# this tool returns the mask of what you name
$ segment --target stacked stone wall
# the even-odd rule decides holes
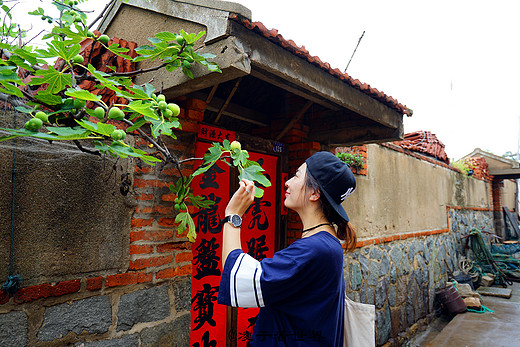
[[[407,234],[400,235],[401,239],[378,242],[374,240],[366,240],[357,244],[364,245],[350,253],[346,253],[344,259],[344,269],[347,294],[352,300],[376,305],[376,345],[388,345],[401,346],[423,325],[429,322],[440,313],[440,307],[434,294],[437,290],[444,287],[453,272],[458,269],[458,260],[464,253],[464,237],[471,229],[490,230],[493,224],[493,211],[475,209],[447,208],[450,229],[446,230],[418,233],[411,237]]]

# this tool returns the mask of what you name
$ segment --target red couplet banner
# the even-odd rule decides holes
[[[192,246],[193,260],[191,300],[191,322],[190,345],[194,347],[212,346],[210,347],[226,346],[226,333],[227,307],[216,303],[222,268],[221,262],[222,246],[222,222],[226,205],[229,201],[230,177],[229,166],[219,161],[207,172],[195,178],[192,185],[194,194],[203,196],[215,202],[215,204],[206,209],[200,209],[193,215],[197,230],[197,240]],[[266,170],[264,174],[271,180],[271,186],[264,189],[264,197],[256,198],[243,217],[243,224],[241,229],[242,243],[242,249],[261,262],[263,258],[274,256],[276,220],[277,157],[250,152],[250,160],[256,161]],[[236,338],[238,347],[245,346],[250,338],[255,324],[259,308],[239,308],[237,314],[236,330],[230,338]],[[200,142],[196,143],[196,156],[201,158],[212,144]]]
[[[219,161],[205,173],[194,178],[192,185],[194,194],[202,196],[216,203],[206,209],[200,209],[193,215],[197,230],[197,240],[192,246],[193,260],[192,267],[191,319],[190,345],[194,347],[213,346],[211,347],[226,346],[226,326],[227,306],[217,304],[218,291],[222,269],[221,261],[222,247],[222,229],[221,221],[224,217],[225,208],[229,200],[229,186],[230,178],[229,166]],[[201,158],[212,144],[200,142],[196,144],[196,156]]]
[[[274,256],[276,223],[276,199],[277,157],[251,152],[249,152],[249,159],[258,162],[265,170],[264,174],[268,177],[271,182],[271,187],[264,188],[264,194],[262,198],[255,198],[254,202],[246,211],[243,217],[243,224],[241,230],[242,249],[255,258],[260,261],[265,258]],[[259,310],[258,308],[239,308],[237,315],[237,347],[246,346],[251,336]]]

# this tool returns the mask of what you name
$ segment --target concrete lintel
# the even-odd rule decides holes
[[[321,98],[340,107],[344,107],[390,128],[398,128],[402,122],[402,115],[380,102],[356,89],[305,60],[296,56],[288,51],[257,34],[245,28],[237,23],[231,22],[231,35],[236,36],[242,45],[241,50],[250,56],[253,71],[263,70],[284,80],[288,86],[294,86],[308,95],[310,101],[312,96]]]
[[[513,179],[517,179],[520,178],[520,169],[518,168],[513,168],[509,169],[491,169],[489,170],[489,174],[497,178]]]
[[[250,74],[251,70],[250,60],[244,52],[241,52],[235,44],[236,38],[229,37],[223,40],[219,41],[202,48],[203,53],[212,53],[217,56],[211,60],[219,65],[222,73],[210,72],[207,68],[197,64],[192,65],[192,71],[195,77],[193,80],[184,75],[180,69],[174,71],[168,74],[168,79],[159,76],[155,77],[157,81],[164,81],[164,85],[165,95],[169,97],[175,97],[188,94],[209,87]],[[148,78],[145,75],[144,79]]]
[[[228,27],[228,18],[230,13],[236,13],[251,20],[251,11],[242,5],[236,3],[224,1],[212,0],[157,0],[153,1],[145,0],[130,0],[126,2],[117,1],[110,9],[107,14],[102,20],[98,28],[99,32],[105,32],[119,10],[123,6],[132,6],[137,7],[154,12],[204,25],[206,29],[205,43],[218,39],[227,35]]]
[[[404,131],[402,126],[396,129],[373,126],[360,126],[356,127],[352,127],[339,129],[333,129],[317,133],[309,133],[309,140],[311,140],[326,144],[330,146],[346,146],[359,145],[367,143],[380,143],[399,140],[403,138]]]

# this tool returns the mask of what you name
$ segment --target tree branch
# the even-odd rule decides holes
[[[83,147],[79,141],[77,140],[73,140],[74,144],[77,146],[80,151],[91,154],[99,156],[101,156],[101,154],[99,151],[95,150],[91,150]]]
[[[165,158],[166,163],[167,162],[173,159],[173,158],[167,147],[162,148],[164,147],[161,146],[152,138],[141,129],[140,128],[136,130],[139,134],[158,149]],[[131,126],[135,125],[134,124],[133,122],[127,119],[122,119],[124,120],[122,121]]]

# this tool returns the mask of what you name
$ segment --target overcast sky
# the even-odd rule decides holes
[[[520,1],[514,0],[483,1],[453,0],[422,1],[410,0],[344,0],[340,1],[276,0],[237,0],[252,11],[253,20],[262,22],[267,28],[276,28],[285,39],[291,39],[333,67],[344,70],[364,30],[364,35],[347,71],[349,75],[393,97],[414,111],[413,116],[404,119],[405,133],[421,130],[432,131],[445,145],[448,157],[458,159],[478,147],[498,155],[518,151],[520,109],[518,102],[520,91],[520,22],[517,17],[520,12]],[[101,10],[109,0],[89,0],[85,7]],[[23,0],[27,3],[20,10],[26,11],[50,0]]]

